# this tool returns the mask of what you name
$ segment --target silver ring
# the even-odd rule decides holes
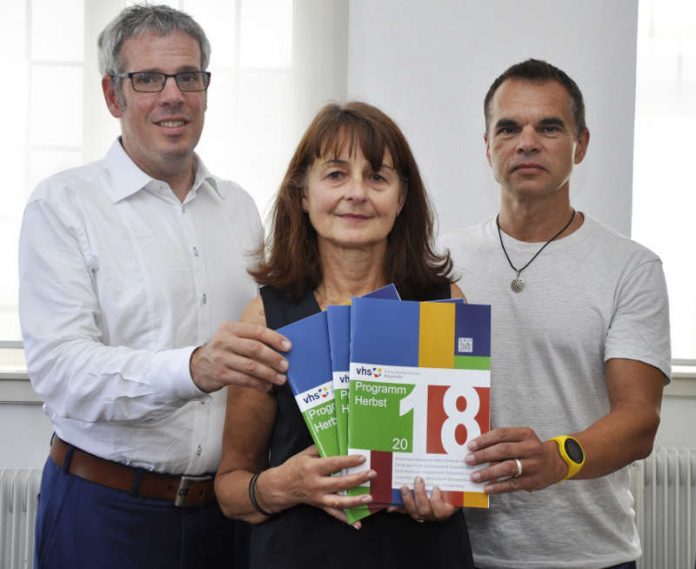
[[[516,471],[513,475],[512,478],[516,479],[521,477],[523,473],[523,468],[521,460],[519,458],[515,458]]]
[[[424,519],[418,518],[414,518],[416,522],[420,523],[424,523]]]

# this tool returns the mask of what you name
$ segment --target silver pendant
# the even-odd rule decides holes
[[[518,276],[514,278],[511,282],[511,288],[514,292],[518,293],[523,291],[525,284],[523,280]]]

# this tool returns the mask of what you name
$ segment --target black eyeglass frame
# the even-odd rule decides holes
[[[211,76],[211,72],[207,71],[184,71],[173,74],[169,74],[160,72],[141,71],[139,72],[117,73],[110,74],[112,78],[124,79],[129,78],[134,91],[142,93],[157,93],[163,91],[169,78],[174,78],[177,87],[183,92],[202,92],[207,90],[210,84]],[[159,89],[155,90],[143,90],[136,87],[133,78],[138,75],[147,75],[164,78]],[[204,86],[202,89],[192,89],[182,86],[179,81],[180,76],[195,74],[203,78]]]

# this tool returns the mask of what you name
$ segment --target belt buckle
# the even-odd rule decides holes
[[[191,476],[185,475],[181,477],[176,493],[174,504],[177,507],[181,507],[185,506],[190,487],[197,482],[203,482],[212,480],[212,476]]]

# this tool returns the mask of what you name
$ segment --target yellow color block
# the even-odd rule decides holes
[[[463,495],[462,505],[465,507],[482,508],[489,508],[489,495],[483,493],[469,492],[464,492]]]
[[[450,303],[423,302],[420,306],[419,347],[419,366],[435,368],[454,368],[455,305]]]

